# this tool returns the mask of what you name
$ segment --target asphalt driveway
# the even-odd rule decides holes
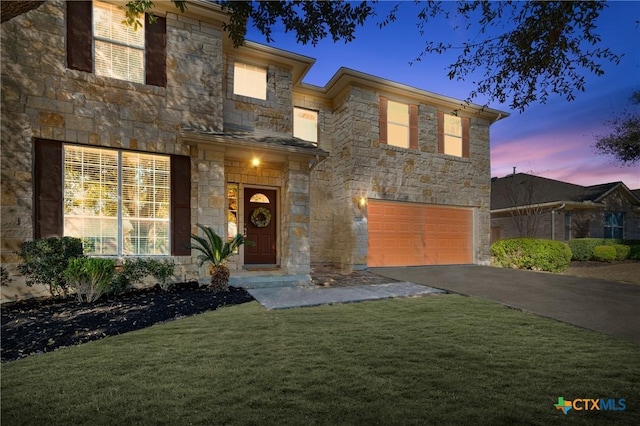
[[[371,272],[397,280],[411,282],[466,295],[474,296],[494,301],[516,308],[638,343],[640,343],[640,286],[595,279],[590,279],[539,272],[496,268],[486,266],[464,265],[462,266],[442,266],[379,268],[370,268]]]

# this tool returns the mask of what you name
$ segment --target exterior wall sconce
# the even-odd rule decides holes
[[[358,201],[358,207],[360,210],[364,210],[366,206],[366,199],[363,195]]]
[[[260,159],[255,157],[251,160],[251,162],[252,166],[257,168],[260,164]]]

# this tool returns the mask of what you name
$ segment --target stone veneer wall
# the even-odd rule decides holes
[[[387,200],[469,207],[476,208],[475,236],[476,244],[475,258],[478,263],[487,264],[490,259],[489,245],[490,229],[489,211],[490,195],[489,123],[477,117],[471,117],[470,134],[470,159],[458,158],[437,153],[437,109],[431,105],[419,104],[419,150],[404,149],[379,143],[378,101],[380,94],[370,89],[352,87],[339,96],[334,102],[334,143],[333,150],[323,166],[327,171],[331,167],[332,180],[330,185],[318,180],[318,186],[325,185],[324,190],[333,192],[333,222],[332,245],[335,252],[333,257],[326,258],[344,269],[367,267],[367,225],[366,212],[359,209],[357,203],[361,197]],[[323,191],[319,187],[314,193]]]
[[[226,79],[226,95],[224,103],[224,122],[250,129],[256,129],[282,133],[291,134],[293,129],[292,104],[292,79],[291,72],[273,65],[265,66],[267,70],[267,99],[263,100],[233,94],[235,56],[226,53],[225,57]],[[243,62],[240,58],[239,62]]]
[[[224,211],[220,204],[222,164],[218,157],[208,157],[182,143],[178,129],[183,122],[221,129],[223,124],[222,63],[222,34],[220,28],[173,13],[167,14],[167,88],[132,83],[67,69],[65,45],[66,26],[64,1],[48,1],[39,8],[2,24],[2,155],[1,164],[2,206],[1,263],[13,273],[18,260],[14,253],[21,242],[33,238],[32,211],[32,154],[34,137],[97,146],[137,150],[156,153],[191,155],[198,160],[192,164],[192,224],[222,215]],[[196,270],[191,257],[175,259],[179,265],[176,274],[180,279],[195,277]],[[2,288],[3,298],[15,298],[33,290],[22,286],[23,282],[19,277],[11,288]]]

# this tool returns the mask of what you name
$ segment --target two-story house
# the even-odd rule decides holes
[[[48,1],[41,7],[2,24],[2,228],[1,261],[13,274],[18,260],[14,252],[24,240],[65,235],[83,238],[86,253],[98,256],[166,256],[177,262],[176,279],[193,279],[207,275],[186,247],[198,223],[214,227],[223,236],[244,233],[255,245],[244,246],[231,262],[236,275],[273,272],[292,282],[308,281],[311,264],[331,264],[347,269],[373,266],[489,263],[490,198],[489,126],[508,114],[418,89],[349,69],[340,69],[323,88],[301,82],[314,59],[252,42],[235,50],[221,28],[228,16],[210,3],[193,1],[182,14],[168,2],[157,2],[153,23],[146,19],[138,30],[123,25],[124,12],[112,3]],[[32,291],[16,276],[12,287],[3,288],[3,298],[18,298]]]

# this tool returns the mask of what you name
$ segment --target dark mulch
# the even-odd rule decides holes
[[[50,352],[60,347],[75,345],[86,342],[139,329],[170,320],[214,310],[220,307],[248,302],[254,299],[245,289],[232,288],[227,292],[215,293],[206,288],[199,288],[197,282],[176,285],[171,291],[163,291],[157,287],[131,291],[115,297],[102,299],[93,304],[79,303],[74,300],[33,299],[3,304],[1,308],[1,361],[5,362],[40,353]]]

